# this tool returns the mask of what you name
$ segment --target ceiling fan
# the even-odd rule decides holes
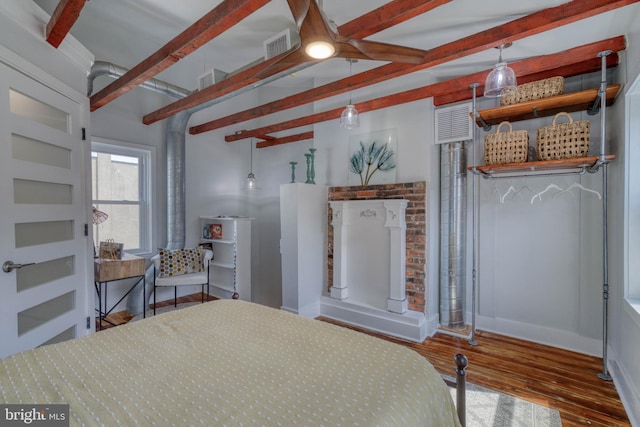
[[[315,0],[287,0],[288,4],[298,28],[300,42],[297,47],[281,55],[275,63],[260,74],[272,75],[310,61],[326,59],[332,57],[338,57],[350,59],[363,59],[406,63],[411,64],[419,64],[427,53],[423,50],[397,45],[342,36],[337,31],[334,24],[330,21],[320,9]]]

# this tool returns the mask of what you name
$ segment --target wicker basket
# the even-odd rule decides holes
[[[559,76],[537,81],[536,81],[520,85],[513,89],[506,89],[501,92],[500,102],[502,106],[511,105],[523,102],[550,97],[562,94],[564,90],[564,78]]]
[[[569,159],[583,157],[588,156],[590,135],[590,124],[588,120],[578,121],[574,121],[568,113],[564,112],[560,112],[553,117],[552,125],[542,127],[537,130],[537,154],[539,160]],[[565,116],[569,119],[569,123],[563,123],[557,124],[557,119],[561,116]]]
[[[525,130],[513,131],[511,123],[507,121],[499,123],[495,133],[485,135],[484,148],[484,157],[486,165],[501,164],[523,162],[527,161],[529,138],[528,132]],[[503,125],[509,126],[509,132],[499,132]]]

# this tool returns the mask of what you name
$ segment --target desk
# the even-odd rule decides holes
[[[99,329],[102,330],[102,321],[104,320],[110,323],[106,317],[142,280],[143,290],[143,294],[145,291],[145,258],[140,257],[133,255],[124,253],[122,259],[113,260],[111,259],[98,258],[94,260],[94,283],[99,301],[99,308],[97,309],[99,316]],[[139,278],[126,293],[111,308],[107,309],[107,286],[109,282],[121,280],[130,278]],[[146,317],[146,303],[143,295],[143,317]],[[102,302],[104,295],[104,307]]]

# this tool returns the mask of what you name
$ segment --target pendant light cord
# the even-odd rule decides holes
[[[353,59],[349,59],[350,67],[350,78],[352,75],[352,69]],[[349,105],[352,105],[352,91],[350,91]]]

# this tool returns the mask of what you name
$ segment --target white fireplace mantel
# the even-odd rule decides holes
[[[375,200],[331,201],[333,234],[333,284],[331,291],[331,298],[383,308],[394,313],[406,313],[408,306],[405,289],[406,283],[406,208],[409,201],[402,199],[382,199]]]

